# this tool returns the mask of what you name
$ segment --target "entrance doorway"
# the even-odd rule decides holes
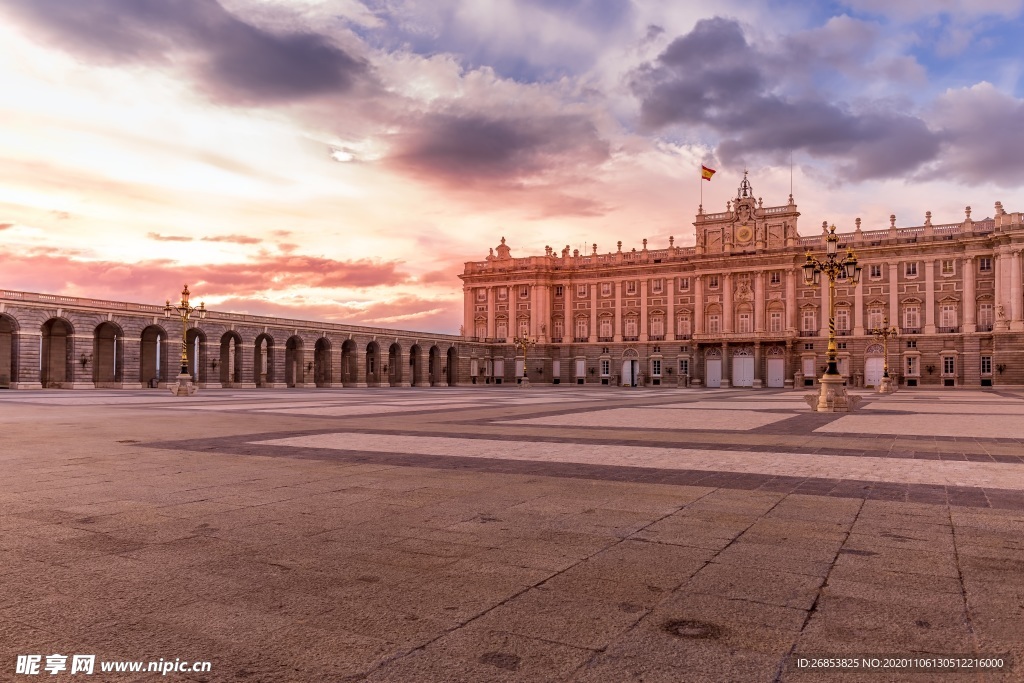
[[[624,359],[622,366],[621,384],[624,386],[636,387],[639,373],[639,359]]]
[[[706,380],[706,387],[711,388],[721,388],[722,364],[721,358],[709,358],[706,358],[705,372]]]
[[[770,388],[784,388],[784,377],[785,363],[783,358],[767,358],[767,386]]]
[[[865,359],[865,379],[864,377],[865,386],[876,387],[880,384],[884,370],[884,362],[882,357],[870,357]]]
[[[733,360],[733,371],[732,386],[737,387],[753,387],[754,363],[754,357],[745,355],[734,355]]]

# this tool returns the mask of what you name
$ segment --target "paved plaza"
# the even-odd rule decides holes
[[[867,394],[861,411],[848,415],[810,413],[800,391],[498,386],[494,387],[314,390],[206,390],[186,400],[162,391],[1,392],[0,680],[221,681],[580,681],[1024,681],[1024,391],[902,391],[889,397]],[[16,674],[18,656],[95,654],[97,674]],[[210,661],[209,672],[99,673],[99,661]],[[948,657],[1016,660],[998,670],[965,664],[955,672],[907,667]],[[885,670],[811,669],[830,657],[895,658]]]

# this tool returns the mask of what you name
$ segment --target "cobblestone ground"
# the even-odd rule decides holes
[[[475,387],[406,389],[205,391],[186,400],[155,391],[0,392],[0,680],[91,680],[87,675],[17,675],[17,655],[95,654],[98,661],[211,661],[209,673],[95,673],[93,681],[611,681],[1024,680],[1024,393],[918,390],[871,397],[855,415],[814,415],[795,391]],[[937,657],[1015,657],[1014,668],[998,671],[810,671],[797,660],[868,655],[932,660]]]

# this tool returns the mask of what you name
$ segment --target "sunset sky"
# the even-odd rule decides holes
[[[852,0],[832,3],[652,0],[429,0],[0,0],[0,288],[152,303],[176,296],[185,281],[206,305],[225,310],[454,333],[461,323],[463,262],[483,259],[503,235],[517,257],[597,243],[599,252],[666,244],[692,245],[702,162],[719,172],[703,186],[706,211],[723,211],[747,167],[755,192],[769,205],[786,203],[791,161],[802,234],[815,234],[824,219],[847,231],[860,216],[866,229],[922,223],[929,209],[936,224],[961,221],[967,204],[977,220],[991,215],[996,199],[1012,212],[1024,209],[1024,0]]]

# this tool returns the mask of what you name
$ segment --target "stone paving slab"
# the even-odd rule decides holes
[[[825,430],[847,418],[795,411],[793,393],[774,391],[454,388],[204,391],[193,401],[144,392],[0,392],[0,472],[0,680],[30,680],[13,672],[18,654],[82,653],[115,660],[210,660],[210,673],[171,673],[167,681],[615,681],[1020,680],[1024,661],[1024,446],[1012,435],[958,429],[956,438],[913,426],[944,423],[953,427],[1020,416],[1021,395],[1010,392],[923,392],[868,399],[867,410],[848,418],[897,418],[909,427],[893,433]],[[844,653],[1013,655],[1015,669],[988,673],[819,672],[798,669],[794,657]],[[535,423],[552,418],[590,420],[604,413],[637,418],[573,426]],[[711,429],[712,415],[730,416],[753,429]],[[154,675],[107,674],[103,681],[155,680]]]

